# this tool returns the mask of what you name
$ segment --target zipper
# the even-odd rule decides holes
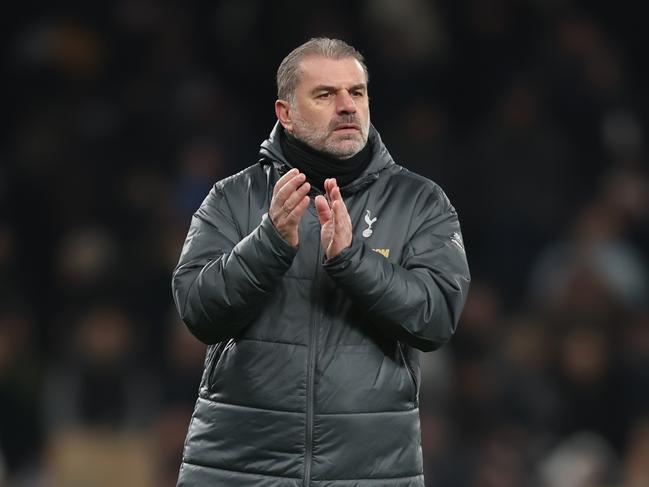
[[[398,347],[401,357],[408,372],[413,382],[415,394],[413,400],[416,406],[418,399],[418,388],[417,383],[416,376],[405,356],[403,348],[403,344],[401,342],[397,342]]]
[[[313,452],[314,402],[314,383],[317,339],[317,309],[313,307],[309,333],[309,352],[307,368],[307,409],[305,452],[304,487],[309,487],[310,482]],[[311,301],[312,305],[316,302],[317,286],[321,257],[321,248],[319,235],[317,236],[318,245],[317,258],[314,278],[313,297]]]

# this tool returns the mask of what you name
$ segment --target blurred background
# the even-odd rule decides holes
[[[317,5],[294,1],[231,0],[207,1],[116,0],[109,2],[17,2],[5,19],[3,71],[5,83],[0,151],[0,474],[1,486],[174,486],[185,434],[197,392],[205,349],[180,323],[173,306],[169,281],[193,213],[215,181],[256,162],[258,146],[274,126],[275,70],[287,52],[314,35],[345,38],[365,55],[369,66],[372,119],[397,162],[438,182],[458,208],[474,282],[457,334],[448,347],[425,357],[421,403],[423,447],[428,487],[649,487],[649,324],[647,131],[649,111],[648,37],[643,15],[624,2],[552,0],[333,0]]]

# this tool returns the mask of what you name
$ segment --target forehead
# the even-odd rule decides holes
[[[365,73],[360,63],[355,58],[351,57],[339,59],[333,59],[320,56],[309,56],[300,61],[298,88],[308,89],[319,85],[334,86],[351,86],[366,83],[366,78]]]

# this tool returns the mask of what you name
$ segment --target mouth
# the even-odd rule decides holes
[[[340,124],[335,127],[333,131],[356,131],[360,132],[360,128],[358,125],[350,123],[343,123],[345,124]]]

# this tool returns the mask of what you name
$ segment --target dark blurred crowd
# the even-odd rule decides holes
[[[174,486],[185,434],[203,365],[205,347],[190,335],[174,311],[169,283],[191,216],[215,181],[256,162],[258,146],[274,124],[275,70],[285,54],[312,35],[340,36],[363,52],[369,65],[372,120],[397,162],[440,183],[459,212],[474,282],[458,331],[449,346],[424,358],[421,405],[422,436],[427,482],[430,487],[649,487],[649,194],[647,174],[649,103],[646,30],[640,14],[622,3],[558,0],[334,0],[322,5],[293,1],[234,0],[204,1],[119,0],[42,5],[17,4],[5,37],[5,94],[0,160],[0,486]]]

